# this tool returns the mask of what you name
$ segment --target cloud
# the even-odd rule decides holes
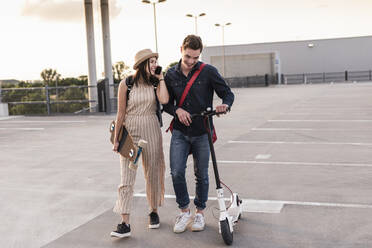
[[[38,0],[34,1],[26,0],[22,8],[21,14],[24,16],[37,17],[43,20],[49,21],[66,22],[81,22],[84,18],[84,0]],[[114,18],[119,15],[121,11],[121,7],[118,5],[117,0],[109,0],[110,12],[110,17]],[[96,13],[97,11],[97,7],[101,2],[98,0],[93,0],[93,8]]]

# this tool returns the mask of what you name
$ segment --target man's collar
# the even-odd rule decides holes
[[[193,67],[191,70],[192,72],[197,70],[197,68],[198,70],[202,62],[200,61],[198,61]],[[180,59],[176,68],[176,70],[180,73],[182,73],[181,68],[182,59]]]
[[[177,72],[181,73],[181,67],[182,59],[180,59],[177,65],[176,70]]]

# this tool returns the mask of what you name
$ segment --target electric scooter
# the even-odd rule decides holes
[[[207,108],[207,110],[199,114],[195,114],[191,115],[192,118],[198,116],[205,117],[206,121],[208,138],[213,165],[213,168],[215,177],[217,194],[217,199],[218,201],[220,214],[219,219],[219,233],[221,234],[225,244],[230,245],[233,243],[233,226],[237,224],[238,220],[241,218],[242,210],[242,201],[239,197],[237,193],[233,193],[224,183],[220,181],[215,152],[213,143],[212,138],[211,129],[212,131],[211,125],[210,118],[215,115],[224,113],[218,113],[210,108]],[[230,203],[227,207],[225,201],[223,187],[222,189],[221,184],[225,186],[231,193]],[[230,111],[230,109],[227,110]]]

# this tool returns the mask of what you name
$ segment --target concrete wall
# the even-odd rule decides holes
[[[259,75],[270,74],[274,73],[274,70],[272,61],[272,57],[273,57],[272,53],[259,53],[255,54],[230,55],[225,56],[225,77],[242,77],[254,75]],[[221,73],[223,70],[223,56],[210,56],[210,63],[214,65]],[[244,70],[241,69],[244,68]]]
[[[271,54],[272,59],[271,63],[275,65],[275,61],[278,61],[281,73],[286,74],[316,73],[321,72],[341,72],[346,70],[351,71],[368,70],[372,70],[372,36],[367,36],[363,37],[341,38],[330,39],[314,40],[296,41],[235,45],[225,46],[226,68],[227,73],[229,73],[227,68],[231,68],[231,64],[233,60],[240,61],[233,64],[234,70],[227,76],[241,76],[244,71],[251,73],[250,75],[258,74],[267,70],[267,66],[260,63],[255,63],[252,54]],[[205,47],[202,54],[202,59],[204,62],[214,64],[220,69],[219,61],[214,58],[217,56],[222,56],[222,46],[216,46],[214,47]],[[241,62],[242,58],[250,61]],[[250,71],[258,71],[254,74]],[[313,43],[313,47],[308,46]]]
[[[9,115],[8,108],[8,104],[6,103],[1,103],[0,101],[0,117],[8,116]]]

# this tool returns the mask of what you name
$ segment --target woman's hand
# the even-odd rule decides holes
[[[155,71],[151,73],[153,74],[151,75],[153,75],[159,80],[164,79],[163,73],[161,70],[159,74],[156,74]],[[159,66],[158,66],[158,67],[162,68]],[[156,70],[157,66],[155,69]]]
[[[159,84],[158,85],[156,94],[157,94],[158,99],[161,104],[167,104],[169,100],[169,95],[165,82],[163,72],[160,72],[160,74],[154,74],[155,77],[159,80]]]
[[[111,149],[115,152],[118,152],[119,142],[116,141],[113,146],[113,149]]]
[[[160,80],[164,80],[164,77],[162,72],[159,74],[154,74],[155,77],[160,81]]]

